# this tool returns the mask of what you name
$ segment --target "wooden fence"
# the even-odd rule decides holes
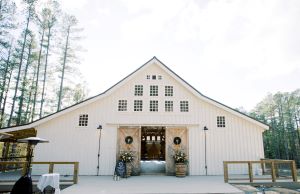
[[[292,179],[293,182],[297,182],[297,173],[296,164],[294,160],[279,160],[263,159],[259,161],[225,161],[223,162],[224,174],[224,180],[227,184],[229,180],[234,180],[239,181],[244,180],[248,180],[252,183],[255,180],[271,180],[272,182],[276,182],[276,180],[283,179]],[[231,178],[229,177],[228,166],[230,164],[247,164],[248,168],[248,177],[246,178]],[[260,165],[262,169],[262,175],[266,174],[266,164],[269,164],[271,168],[271,177],[254,177],[253,172],[253,164],[260,164]],[[278,174],[278,165],[280,164],[285,164],[289,166],[291,171],[291,177],[279,177]]]
[[[73,165],[73,176],[72,180],[59,180],[62,182],[72,182],[75,184],[79,183],[78,182],[78,178],[79,162],[32,162],[32,165],[39,164],[45,165],[49,165],[48,171],[49,173],[53,173],[54,171],[54,166],[57,165]],[[27,162],[21,161],[0,161],[0,166],[10,166],[8,165],[22,166],[22,175],[24,175],[26,170],[26,166]],[[13,182],[16,180],[1,180],[0,182]]]

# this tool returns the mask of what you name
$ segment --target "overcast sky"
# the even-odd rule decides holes
[[[300,87],[300,0],[294,0],[242,0],[215,0],[151,0],[147,1],[139,0],[65,0],[61,2],[64,10],[75,15],[80,22],[80,26],[84,28],[82,45],[87,51],[82,54],[82,61],[80,68],[90,88],[90,97],[107,89],[155,56],[202,93],[229,106],[235,108],[243,106],[247,110],[251,109],[269,93],[292,91]]]

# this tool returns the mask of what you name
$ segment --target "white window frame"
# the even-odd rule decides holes
[[[158,100],[150,100],[149,111],[152,112],[158,112]]]
[[[143,85],[135,85],[135,91],[134,95],[137,96],[143,96]]]
[[[165,112],[173,112],[173,101],[167,101],[169,100],[165,101]]]
[[[88,114],[80,114],[79,117],[79,121],[78,126],[80,127],[84,127],[88,126]]]
[[[150,85],[150,96],[158,96],[158,85]]]
[[[118,111],[123,112],[123,111],[127,111],[127,100],[119,100],[118,103]]]
[[[165,96],[173,96],[173,86],[165,86]]]
[[[226,123],[225,116],[217,116],[217,127],[221,128],[225,128],[226,127]]]
[[[134,111],[137,112],[141,112],[143,109],[143,101],[141,100],[134,100]]]
[[[185,100],[186,101],[180,101],[180,112],[189,112],[189,102]]]

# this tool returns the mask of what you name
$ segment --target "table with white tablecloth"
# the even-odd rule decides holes
[[[50,186],[54,188],[55,190],[55,194],[60,194],[60,189],[59,185],[60,175],[57,173],[52,173],[48,174],[43,174],[40,178],[38,182],[37,187],[42,191],[48,186]]]

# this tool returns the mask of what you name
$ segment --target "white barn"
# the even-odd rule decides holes
[[[223,175],[223,161],[230,160],[258,160],[264,156],[262,133],[268,126],[202,94],[186,82],[155,57],[153,58],[122,80],[101,94],[29,124],[21,126],[2,129],[3,132],[8,132],[34,128],[38,136],[49,140],[51,143],[38,145],[35,150],[35,161],[80,161],[79,175],[96,175],[98,163],[99,135],[100,131],[97,126],[102,125],[100,145],[99,175],[110,175],[114,173],[115,163],[121,150],[131,149],[135,154],[134,174],[142,173],[141,162],[155,160],[165,161],[165,167],[162,173],[169,174],[174,173],[174,166],[172,156],[172,151],[175,147],[174,138],[178,136],[181,140],[180,146],[188,154],[189,162],[188,169],[190,175]],[[132,137],[132,144],[126,144],[125,137]]]

